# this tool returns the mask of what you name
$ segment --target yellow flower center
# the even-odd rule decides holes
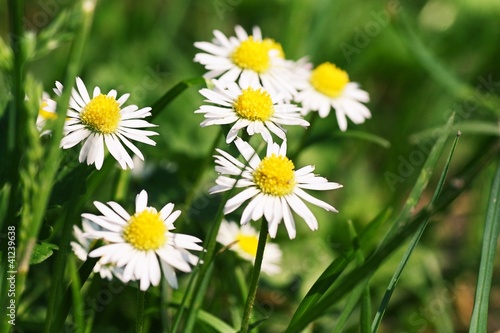
[[[144,251],[158,249],[166,243],[167,239],[166,233],[167,229],[158,212],[153,208],[148,208],[140,212],[136,213],[129,219],[128,224],[123,231],[123,238],[136,249]]]
[[[100,94],[99,96],[95,97],[85,106],[80,115],[81,121],[88,129],[94,132],[98,132],[104,134],[114,133],[118,127],[121,117],[119,105],[115,98]]]
[[[321,93],[330,97],[335,97],[339,96],[345,87],[349,80],[348,74],[344,71],[340,69],[333,64],[326,62],[316,67],[313,71],[311,76],[310,81],[314,88]]]
[[[265,72],[270,66],[269,46],[265,43],[261,41],[254,41],[253,36],[249,36],[249,38],[241,43],[234,51],[231,56],[233,62],[239,67],[243,69],[249,69],[261,73]]]
[[[57,114],[54,112],[52,112],[44,110],[48,105],[47,102],[43,101],[42,104],[41,106],[40,104],[40,110],[38,110],[38,114],[39,116],[46,120],[52,120],[57,119]]]
[[[57,119],[57,114],[53,112],[46,111],[44,108],[48,106],[48,104],[46,101],[42,101],[39,111],[39,115],[46,120],[53,120]]]
[[[275,196],[283,196],[292,193],[296,184],[294,170],[294,166],[293,162],[284,156],[272,154],[271,156],[268,156],[263,159],[253,173],[253,180],[263,193]]]
[[[236,242],[237,240],[238,244],[242,251],[254,257],[256,256],[257,249],[258,245],[258,238],[255,236],[246,235],[239,233],[236,237]]]
[[[272,39],[268,38],[267,38],[263,40],[263,44],[267,47],[269,51],[272,50],[276,50],[277,52],[278,57],[284,59],[285,57],[284,51],[281,44]]]
[[[248,88],[243,90],[236,100],[233,105],[234,109],[240,117],[253,121],[265,121],[269,119],[274,113],[273,103],[271,98],[268,92],[264,90],[258,89]]]

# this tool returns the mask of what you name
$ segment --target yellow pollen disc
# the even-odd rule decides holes
[[[273,50],[277,51],[277,55],[281,58],[284,59],[285,57],[284,51],[281,44],[272,39],[268,38],[267,38],[263,40],[264,46],[265,44],[268,48],[268,50]]]
[[[274,113],[273,103],[271,98],[268,92],[264,90],[258,89],[248,88],[243,90],[236,100],[233,105],[234,109],[239,116],[246,119],[253,121],[267,121]]]
[[[115,98],[101,94],[98,96],[93,98],[83,109],[80,114],[81,121],[90,131],[106,134],[114,133],[118,127],[121,118],[119,105]]]
[[[39,115],[46,120],[53,120],[57,119],[57,114],[53,112],[46,111],[44,108],[48,106],[47,102],[43,100],[41,106],[40,104]]]
[[[253,180],[263,193],[275,196],[283,196],[292,193],[296,184],[294,170],[294,166],[293,162],[284,156],[272,154],[271,156],[268,156],[263,159],[253,173]]]
[[[234,51],[231,57],[233,62],[239,67],[243,69],[249,69],[261,73],[265,72],[270,66],[269,48],[268,44],[261,41],[255,41],[251,35],[249,38],[241,43]]]
[[[148,208],[140,212],[136,213],[129,219],[128,224],[124,229],[122,235],[125,240],[135,248],[143,251],[152,250],[156,250],[165,244],[167,240],[167,236],[166,235],[167,229],[158,212],[153,208]]]
[[[313,71],[310,80],[311,83],[317,91],[321,92],[321,93],[330,97],[335,97],[339,96],[349,81],[348,74],[344,71],[340,69],[333,64],[326,62],[316,67]]]
[[[242,251],[254,257],[256,256],[257,249],[258,245],[258,239],[256,236],[252,236],[246,235],[239,233],[236,237],[236,242],[237,240],[238,244]]]

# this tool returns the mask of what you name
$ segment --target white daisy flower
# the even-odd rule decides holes
[[[235,26],[236,37],[227,37],[216,29],[213,33],[215,37],[212,42],[195,42],[193,46],[207,53],[199,53],[195,55],[194,61],[203,64],[208,71],[203,77],[210,78],[218,78],[227,81],[235,82],[239,79],[248,82],[260,82],[263,87],[273,95],[290,101],[296,91],[294,84],[296,76],[290,62],[284,59],[284,53],[280,44],[269,38],[263,39],[260,27],[254,27],[250,37],[241,26]]]
[[[237,223],[222,220],[216,240],[224,246],[228,246],[233,251],[241,258],[250,262],[253,264],[255,261],[257,250],[259,237],[259,233],[252,227],[248,224],[239,227]],[[279,265],[282,255],[282,253],[278,245],[274,243],[267,242],[264,252],[261,271],[269,275],[273,275],[282,271]]]
[[[77,225],[73,226],[73,234],[76,240],[70,243],[72,249],[75,254],[80,260],[85,261],[87,260],[88,253],[91,247],[93,240],[84,236],[84,234],[93,232],[94,231],[103,230],[99,226],[89,220],[83,219],[82,224],[82,230]],[[101,278],[111,280],[114,275],[120,279],[122,278],[123,269],[117,267],[112,263],[108,263],[104,264],[99,260],[95,265],[93,269],[93,273],[99,273]]]
[[[53,120],[57,119],[56,108],[56,102],[50,98],[49,93],[43,92],[39,110],[36,121],[36,125],[37,129],[41,132],[41,135],[45,135],[51,132],[48,130],[43,130],[48,120]]]
[[[82,80],[78,77],[76,81],[78,90],[73,89],[64,130],[66,134],[61,141],[61,147],[65,149],[70,148],[85,140],[78,158],[80,162],[86,161],[88,165],[95,164],[97,169],[101,169],[104,159],[104,144],[123,169],[134,168],[133,160],[123,145],[127,146],[134,154],[144,159],[140,151],[130,140],[136,141],[155,146],[157,144],[148,137],[159,133],[141,129],[157,126],[141,119],[151,115],[150,107],[139,109],[135,104],[120,108],[131,95],[126,93],[116,100],[117,94],[116,90],[112,90],[106,95],[102,94],[99,87],[94,88],[91,99]],[[62,86],[58,81],[55,86],[62,91]]]
[[[287,140],[285,131],[281,125],[299,125],[305,127],[309,126],[309,123],[303,119],[300,113],[301,109],[295,105],[291,104],[278,104],[269,93],[258,85],[252,85],[243,79],[240,86],[233,82],[224,82],[214,79],[213,82],[215,86],[214,90],[205,88],[200,90],[200,93],[208,99],[204,100],[215,105],[202,105],[195,113],[203,113],[206,119],[201,124],[202,127],[213,125],[233,124],[226,138],[227,143],[233,142],[239,131],[245,127],[249,135],[257,133],[261,134],[265,141],[273,141],[270,131],[283,140]]]
[[[136,207],[134,215],[130,215],[122,206],[115,202],[108,202],[107,205],[97,201],[93,203],[103,215],[96,215],[85,213],[81,216],[93,222],[105,229],[101,231],[92,231],[85,235],[86,237],[101,238],[108,244],[98,248],[89,253],[89,257],[100,257],[99,262],[104,263],[114,263],[118,267],[124,267],[122,279],[125,283],[129,281],[140,281],[140,289],[144,291],[151,285],[157,286],[161,280],[161,270],[170,286],[177,289],[178,285],[174,268],[184,272],[191,272],[191,265],[197,265],[198,258],[186,250],[202,251],[202,247],[198,244],[201,240],[193,236],[182,234],[177,234],[170,232],[174,227],[174,222],[180,214],[179,210],[173,212],[174,204],[168,203],[158,212],[155,208],[147,206],[147,192],[143,190],[136,198]]]
[[[337,212],[334,207],[306,193],[303,189],[316,190],[331,190],[341,188],[340,183],[328,182],[326,178],[320,177],[313,174],[314,166],[308,165],[296,171],[293,162],[286,157],[286,140],[282,143],[281,148],[277,143],[268,142],[266,157],[261,160],[252,147],[246,142],[238,138],[235,143],[240,153],[249,164],[245,165],[229,154],[219,149],[216,151],[221,154],[215,156],[216,170],[220,174],[216,181],[217,185],[209,190],[210,194],[226,191],[234,188],[245,188],[244,190],[228,200],[224,208],[224,214],[229,214],[241,206],[245,201],[252,199],[243,211],[240,222],[243,226],[251,220],[255,221],[265,216],[269,224],[269,234],[273,239],[276,235],[278,224],[283,220],[290,239],[296,238],[296,230],[292,210],[306,221],[311,230],[318,230],[317,220],[308,207],[304,204],[303,200],[323,208],[328,211]]]
[[[318,111],[320,117],[323,118],[327,117],[332,107],[335,109],[338,125],[343,132],[348,128],[346,116],[356,124],[361,124],[372,115],[367,107],[360,103],[365,103],[369,101],[369,96],[367,92],[359,88],[357,83],[349,81],[348,73],[338,68],[333,64],[327,62],[318,66],[313,70],[302,80],[303,86],[295,96],[294,100],[301,103],[304,115],[311,111]]]

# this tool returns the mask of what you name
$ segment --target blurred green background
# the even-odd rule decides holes
[[[340,135],[333,114],[317,123],[311,133],[324,138],[300,152],[296,165],[315,164],[317,173],[344,185],[343,189],[319,195],[341,211],[333,216],[312,207],[320,222],[319,231],[312,233],[298,220],[298,238],[289,242],[283,229],[276,238],[284,252],[284,274],[274,278],[264,278],[262,291],[258,296],[265,313],[272,315],[263,331],[278,332],[312,283],[330,262],[349,245],[346,222],[351,219],[359,230],[386,206],[401,207],[423,163],[426,150],[411,140],[413,134],[442,125],[452,111],[457,112],[457,122],[484,121],[495,124],[499,119],[477,101],[500,92],[500,2],[493,0],[368,1],[292,0],[121,1],[103,0],[98,3],[90,39],[85,51],[81,76],[89,89],[97,85],[104,91],[115,88],[119,94],[131,92],[129,101],[141,107],[151,105],[172,86],[182,80],[203,75],[204,67],[192,61],[197,51],[193,42],[212,40],[214,28],[229,36],[234,34],[234,25],[242,25],[249,33],[254,25],[260,26],[264,35],[282,43],[287,58],[295,60],[307,55],[314,65],[329,60],[347,71],[352,81],[358,82],[370,94],[372,118],[359,127],[349,123],[349,128],[379,136],[391,144],[389,148],[354,137]],[[474,186],[463,193],[450,208],[431,223],[400,281],[383,322],[381,332],[466,332],[472,306],[486,202],[490,187],[491,171],[477,176]],[[196,87],[187,91],[166,108],[154,122],[158,125],[157,147],[141,146],[145,153],[148,172],[133,176],[127,205],[142,188],[148,189],[153,204],[162,205],[169,201],[181,205],[218,132],[216,128],[199,128],[202,116],[192,113],[204,102]],[[51,91],[55,81],[63,79],[74,17],[68,14],[60,31],[39,44],[40,48],[50,50],[35,59],[27,70],[43,83],[45,91]],[[205,195],[217,175],[209,170],[197,192],[194,209],[177,225],[178,229],[204,236],[209,227],[219,200]],[[228,294],[234,286],[226,280],[232,277],[229,253],[219,261],[206,309],[229,321],[230,315],[223,310],[235,300]],[[68,0],[26,1],[26,26],[38,34],[71,6]],[[127,323],[114,323],[113,315],[133,317],[128,307],[135,301],[132,292],[115,301],[94,319],[99,332],[121,332]],[[450,172],[450,178],[492,135],[464,130]],[[373,305],[377,306],[400,257],[400,251],[382,267],[371,282]],[[500,330],[500,269],[497,263],[493,281],[490,309],[491,331]],[[330,315],[317,322],[311,332],[329,332],[334,325],[341,303]],[[477,95],[476,99],[461,100],[456,84],[469,86]],[[8,22],[5,6],[0,6],[0,31],[3,38],[7,38]],[[303,129],[290,129],[290,148],[303,133]],[[46,266],[39,265],[32,274],[47,280]],[[431,63],[418,55],[416,48],[434,56]],[[107,201],[110,193],[103,189],[95,200]],[[347,331],[356,332],[357,319],[354,315]],[[389,175],[400,175],[405,164],[408,172],[396,181]],[[438,171],[427,196],[432,195]],[[416,45],[412,32],[421,43]],[[369,250],[380,240],[374,239]]]

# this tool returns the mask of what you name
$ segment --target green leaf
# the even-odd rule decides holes
[[[396,270],[393,275],[385,293],[373,322],[371,332],[376,333],[389,303],[389,301],[393,293],[403,271],[410,257],[417,245],[427,225],[430,216],[429,214],[424,220],[416,232],[409,244]],[[456,137],[453,145],[450,151],[447,162],[442,173],[436,189],[427,209],[430,211],[437,201],[443,188],[450,163],[456,147],[460,133]]]
[[[53,254],[53,250],[57,250],[59,249],[57,245],[45,242],[41,242],[40,244],[36,244],[33,251],[30,261],[30,264],[35,265],[33,264],[38,264],[44,261],[49,258]]]
[[[354,249],[352,249],[336,259],[330,264],[316,281],[306,295],[299,305],[292,318],[289,327],[300,323],[303,315],[309,311],[314,309],[316,304],[321,298],[323,294],[337,279],[342,273],[351,261],[353,261],[356,256]],[[379,226],[388,219],[392,212],[392,208],[386,208],[375,217],[365,228],[359,237],[359,243],[362,244],[367,240],[373,237]]]
[[[441,131],[439,136],[431,151],[407,200],[399,215],[395,218],[391,227],[382,241],[379,247],[372,256],[368,258],[364,264],[356,268],[336,281],[343,271],[352,258],[349,256],[349,261],[338,263],[339,267],[336,267],[335,275],[327,276],[325,280],[321,278],[329,271],[336,260],[327,269],[318,280],[299,306],[288,327],[286,332],[294,332],[299,331],[305,327],[311,322],[325,313],[330,307],[341,299],[346,293],[354,288],[377,270],[382,262],[414,232],[430,212],[426,211],[421,212],[412,219],[413,212],[420,198],[428,183],[440,156],[447,138],[446,130],[450,128],[455,118],[452,114],[445,127],[445,131]],[[352,250],[350,254],[354,256]],[[324,282],[329,281],[329,285]]]
[[[489,135],[500,136],[500,129],[499,125],[495,122],[473,121],[469,121],[467,122],[463,122],[453,125],[447,132],[450,136],[460,131],[465,134],[470,134]],[[409,137],[410,143],[415,144],[429,138],[438,130],[443,130],[439,128],[432,128],[414,134]]]
[[[193,78],[191,79],[187,79],[180,82],[170,89],[153,104],[152,109],[152,113],[151,120],[155,119],[164,108],[169,104],[185,90],[190,87],[195,85],[206,84],[205,78]]]
[[[500,231],[500,163],[498,163],[495,177],[491,188],[483,237],[481,257],[473,311],[469,329],[469,332],[487,332],[488,311],[488,307],[495,257]]]
[[[350,130],[345,132],[340,132],[340,131],[332,133],[331,132],[315,135],[307,139],[303,146],[310,146],[316,143],[323,142],[331,142],[333,138],[350,138],[364,140],[378,145],[386,149],[390,148],[391,144],[389,141],[379,136],[366,132],[355,130]]]
[[[348,130],[350,131],[336,133],[332,136],[336,137],[347,138],[352,138],[364,140],[378,145],[382,147],[387,149],[391,147],[391,143],[387,140],[379,136],[366,132],[355,130]]]
[[[358,284],[354,290],[351,293],[346,303],[343,307],[343,309],[338,319],[334,329],[332,333],[341,333],[343,330],[347,321],[353,312],[362,297],[363,297],[362,306],[364,307],[366,303],[367,292],[369,279],[367,279],[362,283]],[[365,261],[364,255],[360,247],[359,240],[357,233],[351,221],[348,221],[348,225],[353,245],[353,249],[355,253],[356,260],[358,265],[360,265]],[[360,331],[365,332],[366,325],[370,326],[366,322],[367,319],[364,317],[367,313],[366,309],[360,312],[364,315],[360,318]]]
[[[197,313],[197,319],[213,328],[218,332],[225,333],[236,333],[238,330],[232,327],[217,317],[207,312],[200,309]]]
[[[70,284],[66,289],[64,296],[60,304],[59,310],[55,313],[54,320],[52,326],[54,332],[59,332],[61,331],[72,304],[74,304],[73,299],[73,290]],[[87,259],[78,270],[78,278],[82,286],[88,279],[90,275],[93,271],[95,265],[99,259],[98,257],[92,258],[88,257]],[[104,244],[102,240],[96,240],[93,244],[89,250],[89,252],[99,247],[100,247]]]

